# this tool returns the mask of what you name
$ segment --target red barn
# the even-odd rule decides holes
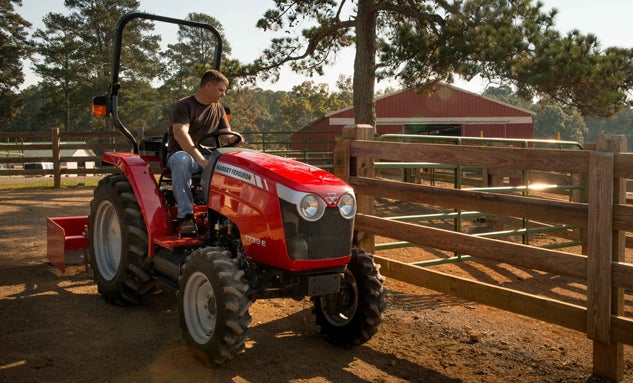
[[[533,139],[533,113],[529,111],[466,91],[447,84],[438,83],[430,93],[419,93],[414,89],[408,89],[392,93],[376,99],[376,125],[377,135],[393,133],[420,134],[452,136],[510,138]],[[339,134],[344,126],[354,124],[354,108],[347,108],[330,114],[301,129],[292,136],[293,145],[296,150],[300,145],[304,150],[317,151],[330,151],[334,149],[335,136]]]

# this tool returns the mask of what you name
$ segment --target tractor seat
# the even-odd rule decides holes
[[[168,133],[165,133],[162,138],[160,150],[159,155],[160,162],[159,164],[161,172],[158,182],[158,186],[160,187],[164,184],[171,184],[171,170],[167,167],[168,147]],[[201,172],[192,174],[192,185],[199,185],[201,177]]]

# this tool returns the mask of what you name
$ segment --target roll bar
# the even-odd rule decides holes
[[[108,93],[106,103],[106,109],[111,113],[115,127],[124,134],[132,146],[135,154],[139,154],[139,148],[135,138],[120,120],[118,113],[118,92],[120,88],[119,79],[119,73],[123,35],[123,31],[128,22],[135,19],[145,19],[168,23],[200,28],[210,31],[216,40],[216,45],[214,55],[214,69],[219,70],[221,61],[222,49],[222,40],[219,32],[211,25],[204,23],[178,19],[162,16],[139,12],[129,12],[122,17],[117,24],[115,39],[113,44],[112,59],[112,79],[109,85]]]

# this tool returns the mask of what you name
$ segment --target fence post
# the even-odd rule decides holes
[[[333,174],[340,178],[349,184],[350,180],[350,139],[339,139],[336,143],[334,148],[333,157]]]
[[[51,145],[52,153],[52,158],[54,173],[53,171],[54,183],[54,188],[61,188],[61,160],[60,137],[60,133],[59,128],[52,128],[51,131],[51,137],[52,147]]]
[[[488,178],[483,180],[485,187],[500,187],[504,186],[504,178],[498,169],[494,169],[486,168],[484,173]],[[504,224],[495,216],[487,218],[493,230],[498,231],[504,230]]]
[[[625,179],[614,179],[614,153],[626,151],[626,136],[607,135],[598,137],[595,151],[590,156],[588,191],[589,212],[587,236],[587,316],[587,333],[589,338],[593,340],[593,375],[605,377],[613,381],[622,381],[624,363],[623,344],[611,341],[611,315],[623,315],[624,305],[624,289],[613,287],[612,280],[612,261],[624,261],[625,243],[624,232],[613,230],[613,205],[626,203]]]
[[[354,140],[374,140],[375,130],[373,126],[365,124],[359,124],[344,126],[342,133],[343,141],[347,141],[347,144],[341,143],[338,151],[347,151],[348,163],[339,163],[339,168],[338,172],[347,177],[347,182],[349,182],[349,178],[354,176],[374,178],[374,163],[373,158],[367,157],[350,157],[350,143]],[[354,244],[372,254],[375,249],[374,235],[370,233],[354,231]],[[367,195],[356,195],[357,201],[357,213],[364,214],[372,215],[374,211],[374,197]],[[340,169],[341,166],[346,166],[348,170]]]

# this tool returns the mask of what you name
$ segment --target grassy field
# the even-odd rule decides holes
[[[54,189],[54,181],[52,177],[33,177],[11,176],[9,177],[0,177],[0,191],[7,190],[34,189]],[[95,187],[101,177],[90,176],[92,177],[66,177],[61,179],[61,188],[80,188],[84,187],[91,188]]]

